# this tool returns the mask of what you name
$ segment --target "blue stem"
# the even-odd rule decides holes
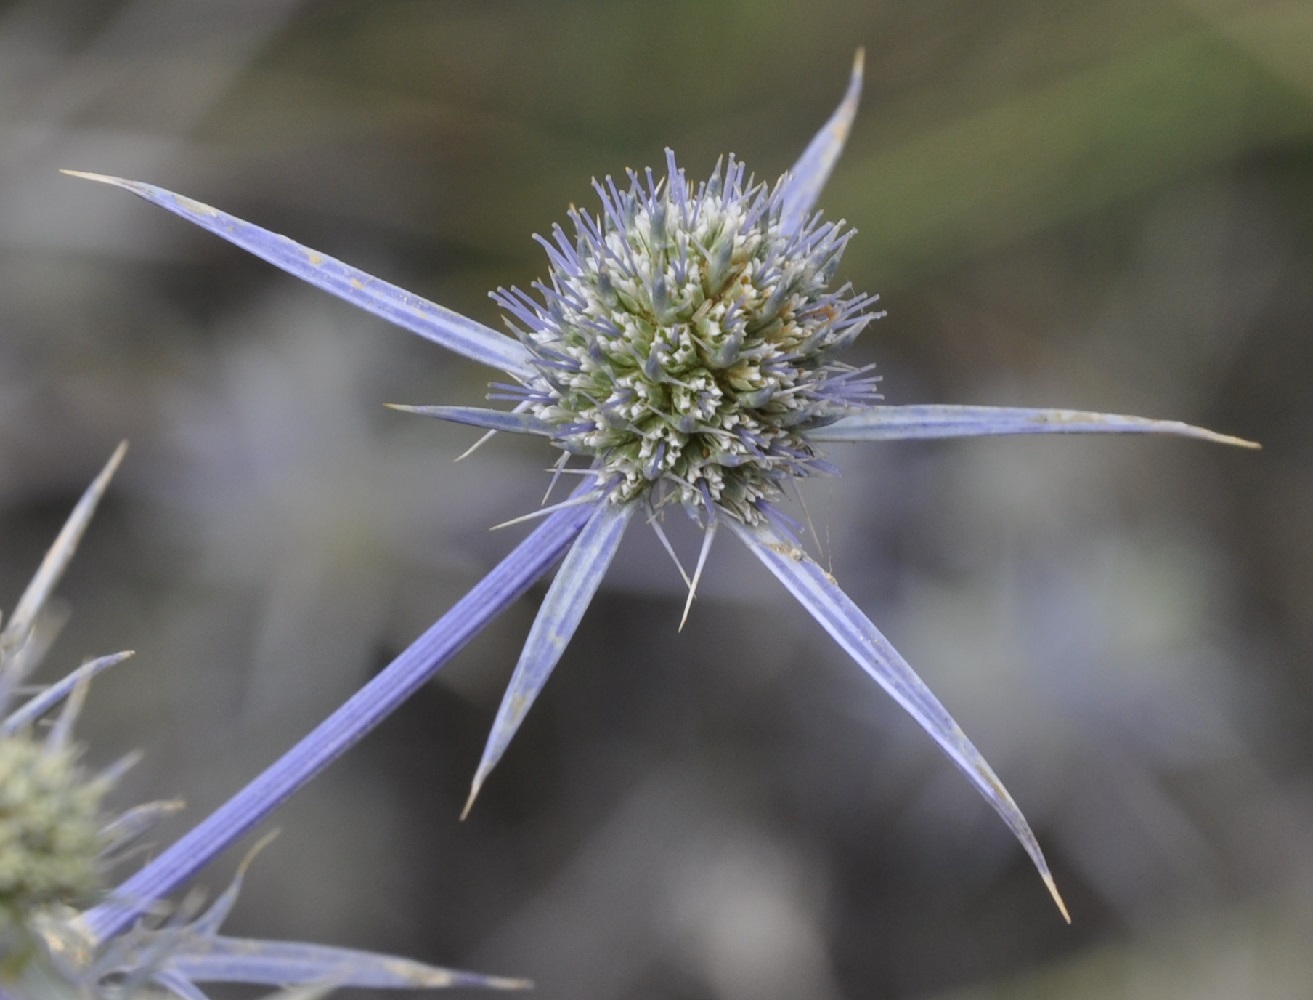
[[[225,849],[240,838],[390,714],[511,602],[518,598],[561,557],[594,510],[589,504],[564,508],[552,514],[505,559],[389,665],[290,750],[204,820],[113,892],[111,900],[86,912],[81,920],[95,940],[104,941],[127,930],[153,902],[170,895]]]

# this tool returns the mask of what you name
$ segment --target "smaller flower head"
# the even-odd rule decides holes
[[[666,178],[630,173],[629,189],[593,182],[603,206],[599,217],[572,208],[573,239],[557,225],[551,241],[539,237],[551,260],[549,284],[535,283],[541,303],[516,288],[493,293],[533,358],[533,373],[523,387],[502,387],[549,430],[555,444],[569,454],[592,457],[601,487],[617,503],[648,497],[657,505],[672,499],[689,508],[720,508],[746,524],[761,521],[760,503],[778,497],[786,480],[830,471],[807,440],[806,431],[832,422],[874,397],[873,376],[831,359],[871,321],[873,297],[853,293],[850,285],[829,289],[851,231],[814,215],[795,228],[785,225],[786,186],[755,183],[732,156],[693,190],[668,150]]]
[[[243,873],[202,913],[194,899],[173,907],[162,901],[166,891],[105,890],[109,873],[129,845],[182,805],[177,802],[150,802],[113,816],[102,811],[102,799],[133,758],[95,775],[84,770],[71,732],[93,677],[131,655],[123,652],[88,662],[56,682],[20,698],[52,637],[45,606],[125,451],[121,446],[80,500],[0,633],[0,1000],[204,1000],[198,982],[291,985],[266,1000],[313,1000],[340,986],[399,989],[463,986],[516,989],[529,985],[526,981],[444,969],[389,955],[295,942],[224,937],[219,928],[236,901]],[[127,897],[135,908],[130,924],[113,933],[98,933],[89,905],[113,906]],[[54,714],[39,738],[37,727]]]
[[[43,906],[59,903],[87,904],[102,886],[99,857],[106,844],[101,806],[107,783],[88,776],[78,762],[76,748],[34,739],[30,734],[22,733],[0,738],[0,910],[21,916]]]

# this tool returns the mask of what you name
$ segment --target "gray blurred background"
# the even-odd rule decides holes
[[[96,686],[83,730],[94,762],[145,750],[119,801],[182,795],[190,808],[161,844],[221,802],[388,661],[514,545],[526,529],[485,530],[538,504],[553,454],[539,443],[501,438],[454,466],[476,434],[383,409],[383,402],[479,404],[491,373],[327,297],[127,194],[60,176],[63,167],[130,176],[194,195],[499,327],[487,290],[540,277],[546,261],[529,237],[593,198],[590,178],[660,162],[667,145],[695,177],[730,150],[771,179],[786,169],[841,95],[855,47],[867,49],[864,107],[821,207],[858,228],[842,273],[890,310],[854,354],[879,365],[887,401],[1071,406],[1186,420],[1262,441],[1258,454],[1175,439],[1011,439],[836,448],[845,476],[806,491],[825,562],[954,712],[1016,796],[1043,842],[1076,921],[1064,927],[1018,845],[932,744],[726,535],[682,635],[680,581],[648,531],[634,531],[568,653],[466,823],[456,817],[541,586],[276,819],[282,835],[258,858],[229,931],[379,948],[444,964],[536,978],[540,998],[1298,998],[1313,994],[1313,593],[1313,407],[1313,4],[1216,0],[1043,2],[293,2],[289,0],[26,0],[0,4],[0,600],[8,609],[79,492],[122,437],[132,451],[62,590],[73,615],[48,670],[125,647],[138,656]],[[224,886],[245,846],[205,873],[211,890]]]

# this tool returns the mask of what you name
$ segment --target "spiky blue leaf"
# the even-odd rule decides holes
[[[785,232],[795,231],[805,216],[811,212],[842,151],[854,120],[859,103],[863,76],[864,52],[860,47],[855,55],[849,84],[843,99],[830,118],[812,140],[791,169],[783,194],[784,207],[781,216],[781,224]]]
[[[75,171],[63,171],[72,176],[118,186],[221,237],[293,275],[348,302],[472,360],[499,369],[519,378],[529,375],[528,352],[517,341],[475,321],[310,248],[197,201],[149,184],[111,176]]]
[[[391,663],[288,752],[116,890],[110,900],[82,915],[81,922],[92,938],[103,941],[124,932],[152,903],[174,892],[231,843],[251,829],[389,715],[473,637],[560,559],[591,515],[591,508],[570,506],[553,513],[461,599]]]
[[[924,405],[873,405],[810,432],[809,437],[816,441],[852,442],[880,440],[1054,433],[1167,434],[1192,437],[1213,442],[1251,448],[1259,447],[1256,443],[1180,422],[1074,410],[928,404]]]
[[[179,800],[165,800],[145,803],[130,808],[107,823],[102,829],[107,851],[115,851],[134,841],[166,819],[180,812],[185,805]]]
[[[89,661],[39,692],[0,722],[0,735],[9,735],[32,723],[65,699],[79,686],[87,683],[99,673],[131,657],[133,651],[123,651]]]
[[[553,430],[548,423],[527,413],[494,410],[486,408],[457,406],[388,404],[391,408],[399,411],[497,431],[551,436]]]
[[[819,565],[793,543],[765,525],[750,526],[728,516],[725,520],[753,552],[843,649],[933,738],[998,813],[1028,853],[1065,918],[1067,912],[1035,836],[1013,798],[953,718],[888,640]]]
[[[194,982],[222,982],[289,986],[325,982],[335,986],[386,989],[451,987],[456,986],[508,989],[523,989],[533,985],[527,980],[446,969],[398,957],[358,950],[293,942],[256,940],[195,935],[187,938],[169,951],[161,969]]]
[[[259,847],[255,847],[225,891],[199,915],[190,918],[185,903],[160,926],[141,925],[112,939],[94,962],[90,975],[95,982],[120,981],[164,987],[182,997],[205,996],[195,984],[212,982],[332,989],[351,986],[378,989],[414,989],[458,986],[511,989],[531,986],[526,980],[490,976],[432,966],[399,957],[353,949],[294,942],[241,939],[220,935],[219,929],[235,904],[248,866]],[[278,993],[276,997],[292,997],[292,993]]]
[[[633,503],[614,503],[603,499],[598,504],[564,560],[540,607],[496,717],[475,776],[465,811],[469,810],[483,782],[499,760],[565,649],[612,560],[627,525],[637,505]]]
[[[124,441],[115,450],[102,470],[84,492],[15,607],[0,637],[0,650],[11,648],[21,642],[64,572],[112,477],[126,454],[127,445]]]

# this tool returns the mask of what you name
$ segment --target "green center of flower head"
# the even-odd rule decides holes
[[[667,150],[668,175],[659,181],[630,172],[629,190],[594,182],[604,210],[597,218],[572,208],[573,239],[557,226],[550,241],[539,237],[551,260],[549,284],[535,283],[541,303],[518,289],[499,289],[493,296],[515,319],[512,327],[534,356],[536,373],[525,386],[503,387],[523,411],[550,426],[554,442],[567,453],[591,457],[599,488],[618,503],[647,498],[656,506],[673,499],[691,510],[724,510],[745,523],[756,523],[789,479],[833,471],[807,440],[807,431],[832,422],[873,399],[875,380],[867,371],[830,360],[871,321],[873,297],[828,288],[852,231],[816,217],[786,226],[782,185],[755,184],[732,157],[693,191]]]
[[[105,788],[103,781],[89,780],[78,765],[73,750],[52,746],[20,734],[0,738],[0,908],[23,913],[54,903],[84,904],[101,885],[98,858],[105,844],[100,807]]]

